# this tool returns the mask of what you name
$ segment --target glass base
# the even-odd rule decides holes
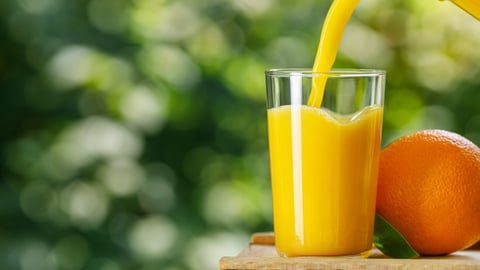
[[[303,255],[302,254],[294,255],[290,256],[285,253],[282,252],[277,249],[277,252],[280,257],[286,258],[305,257],[325,257],[325,258],[329,257],[333,257],[338,258],[338,257],[347,258],[367,258],[371,256],[373,249],[373,248],[359,253],[357,254],[345,254],[333,255],[335,254],[329,255],[313,255],[315,254]]]

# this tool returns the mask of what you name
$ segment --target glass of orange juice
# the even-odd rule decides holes
[[[267,102],[268,110],[268,132],[274,221],[275,243],[278,253],[283,256],[358,255],[371,251],[375,208],[377,180],[380,149],[384,98],[385,72],[380,70],[343,69],[322,73],[315,73],[305,69],[274,69],[266,71]],[[321,95],[321,108],[309,104],[312,95]],[[315,88],[315,81],[322,86]]]

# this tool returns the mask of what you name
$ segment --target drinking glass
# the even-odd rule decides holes
[[[315,73],[306,69],[273,69],[266,72],[268,132],[274,223],[275,242],[278,253],[282,256],[355,255],[371,250],[372,243],[381,137],[384,99],[385,72],[380,70],[344,69],[321,73]]]

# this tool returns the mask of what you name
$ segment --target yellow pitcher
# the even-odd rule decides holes
[[[474,17],[478,20],[480,20],[480,0],[449,0],[452,2]]]

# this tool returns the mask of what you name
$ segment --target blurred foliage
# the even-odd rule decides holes
[[[0,269],[40,270],[45,269],[93,269],[110,270],[133,269],[216,269],[219,257],[235,254],[247,245],[250,232],[272,230],[263,70],[269,68],[311,66],[323,20],[331,1],[290,0],[1,0],[0,5],[0,158]],[[336,67],[387,69],[388,73],[384,133],[384,144],[403,134],[424,128],[441,128],[459,132],[480,145],[480,23],[447,2],[406,0],[364,0],[357,9],[345,33]]]

